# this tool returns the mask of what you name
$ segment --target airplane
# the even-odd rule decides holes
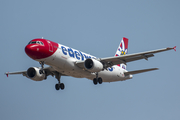
[[[26,45],[25,50],[26,54],[31,58],[36,61],[40,63],[41,67],[31,67],[26,70],[17,72],[6,72],[7,78],[9,74],[21,74],[32,80],[37,81],[41,81],[45,79],[50,75],[54,77],[59,81],[56,85],[55,83],[55,89],[58,90],[63,90],[65,87],[64,82],[63,84],[60,80],[61,76],[71,76],[77,78],[85,78],[89,79],[93,81],[94,85],[101,84],[104,82],[110,82],[123,81],[128,79],[132,79],[134,74],[135,74],[156,70],[158,70],[158,68],[154,68],[146,69],[131,71],[127,71],[126,68],[127,63],[130,62],[142,59],[148,60],[149,57],[153,57],[155,53],[157,53],[174,49],[176,52],[176,46],[171,48],[169,47],[166,48],[149,51],[131,54],[127,54],[128,52],[128,38],[123,37],[114,56],[113,57],[99,58],[83,52],[61,44],[56,43],[52,41],[42,38],[37,38],[32,40]],[[48,65],[48,67],[44,67],[44,64]]]

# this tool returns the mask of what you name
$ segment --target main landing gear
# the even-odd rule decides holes
[[[93,79],[94,86],[95,85],[97,85],[97,83],[102,84],[103,81],[101,77],[98,77],[98,73],[96,73],[96,78]]]
[[[64,84],[60,82],[61,74],[58,72],[54,72],[55,76],[58,81],[58,82],[55,86],[56,91],[57,90],[61,89],[62,91],[65,87],[65,85]],[[44,61],[40,61],[39,64],[40,62],[41,68],[39,71],[40,74],[46,74],[46,72],[44,70]],[[46,75],[46,77],[45,80],[47,77]]]
[[[57,90],[61,89],[62,91],[65,87],[65,85],[63,83],[59,83],[55,85],[55,89]]]
[[[62,84],[60,81],[61,76],[60,73],[56,72],[55,75],[55,76],[58,81],[58,82],[55,86],[56,91],[57,90],[62,89],[60,90],[64,90],[65,86],[63,82]]]

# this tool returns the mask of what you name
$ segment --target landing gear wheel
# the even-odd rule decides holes
[[[65,86],[62,82],[60,85],[61,90],[62,90],[66,87]]]
[[[101,77],[99,77],[98,80],[99,84],[103,84],[101,83],[103,82]]]
[[[60,88],[60,84],[56,84],[55,86],[56,90],[59,90]]]
[[[59,83],[55,85],[55,89],[57,90],[61,89],[62,91],[65,87],[66,86],[62,83],[59,84]]]
[[[94,85],[97,85],[97,81],[98,82],[96,78],[94,78],[93,81]]]

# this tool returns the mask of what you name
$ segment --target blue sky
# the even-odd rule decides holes
[[[107,120],[112,119],[116,120],[123,119],[130,120],[134,119],[143,120],[170,120],[179,120],[180,116],[180,91],[179,68],[180,54],[178,48],[180,44],[180,23],[179,6],[180,2],[175,0],[173,1],[162,0],[156,1],[147,1],[141,0],[137,1],[105,0],[93,0],[89,1],[85,0],[69,0],[65,1],[61,0],[33,0],[29,1],[23,0],[8,0],[0,2],[0,13],[1,17],[0,22],[0,38],[1,42],[0,53],[1,57],[0,62],[1,69],[0,70],[0,120],[35,120],[64,119],[68,120],[77,119],[95,120],[100,119]],[[15,71],[26,70],[30,67],[35,66],[40,66],[39,63],[29,58],[24,52],[24,48],[31,39],[43,37],[67,46],[74,48],[101,58],[114,56],[117,48],[122,38],[125,37],[129,38],[129,46],[128,53],[133,53],[157,49],[161,48],[177,46],[177,52],[171,51],[155,54],[155,57],[149,59],[148,61],[144,60],[128,63],[127,70],[132,70],[156,67],[161,68],[157,71],[134,75],[133,79],[121,82],[107,83],[95,86],[91,80],[68,77],[60,78],[66,87],[64,91],[56,91],[54,86],[58,81],[49,75],[48,79],[40,82],[33,81],[21,75],[16,75],[7,77],[3,74],[8,71]]]

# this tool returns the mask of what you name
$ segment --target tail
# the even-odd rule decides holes
[[[123,37],[121,41],[120,45],[119,45],[117,50],[115,56],[119,56],[126,55],[128,52],[128,39],[124,37]],[[124,68],[122,69],[126,69],[126,65],[124,64],[118,64],[118,66]]]

